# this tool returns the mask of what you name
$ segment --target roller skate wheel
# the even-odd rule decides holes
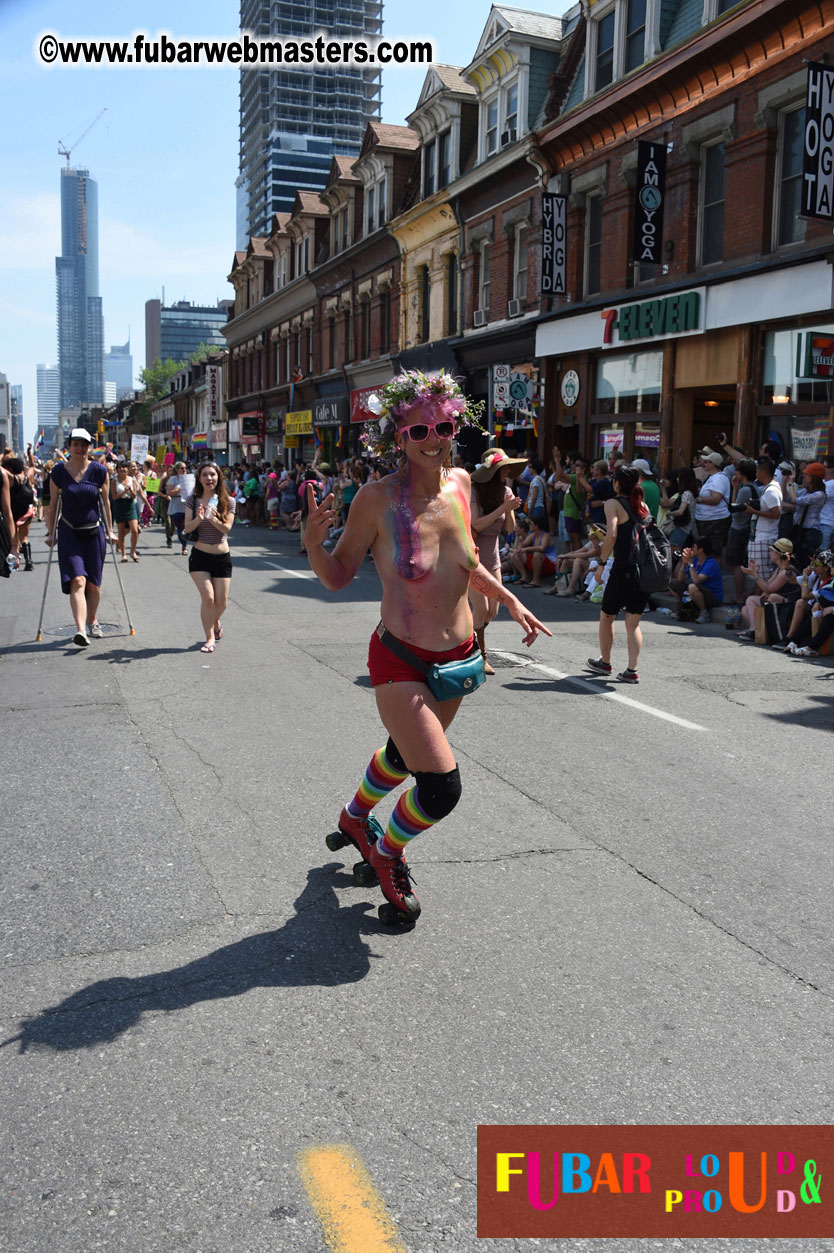
[[[362,860],[353,865],[353,877],[356,885],[364,887],[370,887],[377,886],[379,881],[376,873],[372,866]]]
[[[341,830],[337,830],[327,835],[325,841],[327,848],[333,852],[337,852],[351,842],[348,837]]]
[[[381,922],[387,926],[398,927],[411,927],[416,923],[416,918],[411,918],[388,901],[378,907],[378,915]]]

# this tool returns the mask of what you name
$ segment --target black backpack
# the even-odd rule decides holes
[[[620,497],[619,502],[629,515],[634,524],[632,533],[633,545],[633,560],[638,569],[640,589],[647,594],[663,592],[668,589],[673,569],[673,559],[670,541],[650,515],[648,522],[640,521],[630,506]]]

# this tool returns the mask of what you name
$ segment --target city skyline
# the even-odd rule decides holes
[[[55,258],[60,251],[59,140],[70,149],[72,164],[89,170],[99,187],[100,277],[106,345],[126,341],[130,327],[135,362],[144,362],[144,307],[147,300],[163,296],[169,305],[183,299],[206,307],[233,296],[227,280],[236,245],[235,181],[238,174],[239,72],[235,69],[49,69],[34,60],[36,37],[47,29],[69,37],[125,37],[135,30],[168,30],[179,36],[231,37],[239,25],[236,0],[182,0],[174,18],[161,0],[125,1],[114,18],[89,0],[79,0],[70,10],[58,0],[10,0],[0,8],[0,98],[7,117],[25,119],[25,124],[9,127],[3,144],[8,188],[5,229],[0,240],[0,368],[31,397],[36,396],[36,364],[56,361]],[[401,2],[385,5],[385,37],[433,40],[439,61],[466,65],[489,12],[489,3],[470,3],[451,13],[439,0],[430,0],[417,11]],[[382,120],[399,125],[416,105],[427,67],[396,68],[383,73]],[[36,409],[27,403],[25,438],[35,435]],[[79,139],[105,106],[108,110],[83,139]]]

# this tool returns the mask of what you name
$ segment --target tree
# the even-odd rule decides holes
[[[176,362],[169,358],[162,362],[158,357],[150,367],[144,367],[140,369],[140,381],[145,394],[137,415],[140,423],[150,419],[152,405],[169,393],[171,378],[181,370],[186,363]]]

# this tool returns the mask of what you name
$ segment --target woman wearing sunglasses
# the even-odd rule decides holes
[[[461,795],[460,776],[446,734],[462,698],[438,698],[429,687],[429,667],[481,656],[474,639],[469,588],[503,604],[525,632],[524,643],[531,645],[539,633],[552,634],[480,562],[471,531],[469,475],[451,466],[452,443],[459,425],[478,424],[479,408],[471,405],[452,376],[409,372],[393,379],[368,405],[377,418],[366,424],[366,442],[376,455],[398,454],[398,471],[376,482],[366,483],[356,495],[343,532],[331,554],[322,548],[334,516],[331,495],[318,508],[310,491],[307,542],[309,563],[326,589],[338,591],[350,584],[370,548],[383,588],[380,625],[371,637],[368,666],[381,720],[390,735],[386,745],[374,754],[358,792],[342,811],[330,848],[353,843],[374,871],[390,906],[379,909],[384,922],[413,923],[421,913],[403,853],[410,840],[451,813]],[[384,830],[371,814],[374,805],[412,774],[416,784],[401,795]]]

